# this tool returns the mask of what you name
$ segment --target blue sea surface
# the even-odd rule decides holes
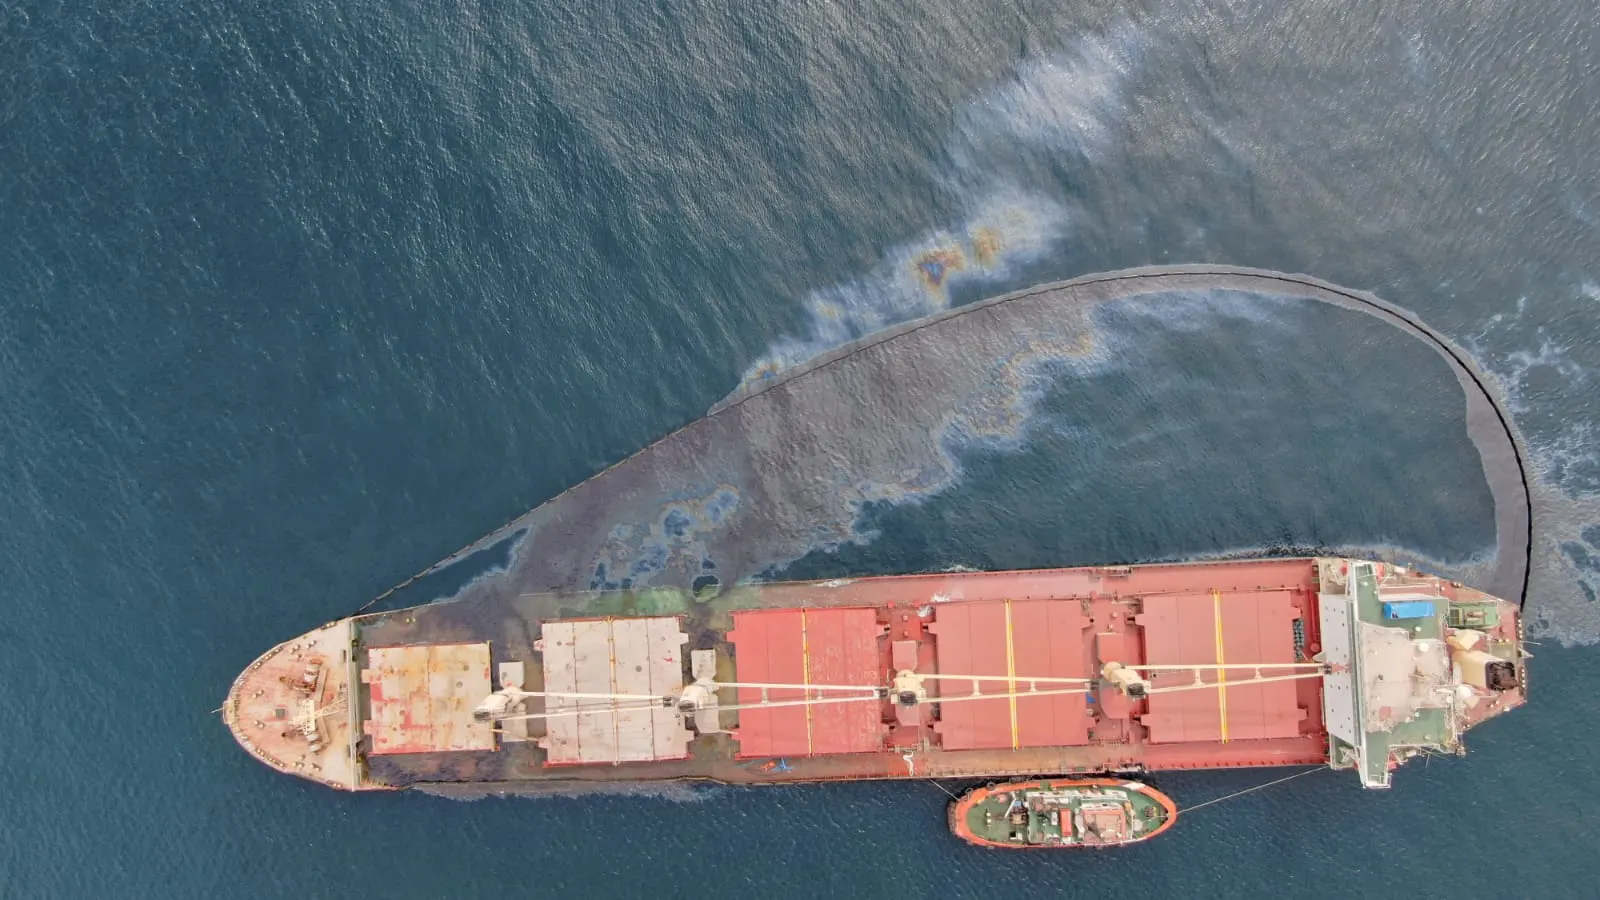
[[[1596,897],[1599,807],[1600,458],[1600,18],[1584,0],[1464,4],[1102,3],[439,3],[0,0],[0,684],[0,897],[884,896]],[[352,611],[384,589],[698,416],[739,387],[892,324],[1034,283],[1141,264],[1220,262],[1308,274],[1384,296],[1463,344],[1503,385],[1532,453],[1536,583],[1531,705],[1471,733],[1469,757],[1413,761],[1388,792],[1363,792],[1349,773],[1323,772],[1195,811],[1162,839],[1119,853],[1010,855],[976,851],[945,833],[945,794],[933,783],[667,790],[629,796],[455,802],[420,794],[349,796],[271,772],[239,750],[214,712],[236,673],[270,645]],[[951,448],[961,479],[935,495],[868,503],[849,542],[818,547],[794,573],[1034,565],[1338,545],[1380,548],[1445,565],[1471,565],[1493,549],[1493,514],[1449,375],[1413,343],[1334,311],[1260,311],[1216,302],[1106,311],[1103,354],[1043,373],[1025,430]],[[1158,784],[1188,805],[1266,782],[1275,771],[1163,774]],[[1058,498],[1016,490],[1020,472],[1059,479]],[[475,571],[466,568],[428,586],[447,594]]]

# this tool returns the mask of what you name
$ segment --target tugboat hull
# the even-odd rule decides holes
[[[1120,779],[1097,778],[1091,779],[1043,779],[1002,784],[974,789],[950,805],[949,824],[953,833],[976,846],[1001,849],[1099,848],[1142,842],[1167,830],[1178,818],[1177,806],[1166,795],[1142,783]]]

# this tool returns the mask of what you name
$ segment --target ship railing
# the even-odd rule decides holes
[[[1194,675],[1194,683],[1148,688],[1150,694],[1217,689],[1322,677],[1326,667],[1321,663],[1245,664],[1150,664],[1128,667],[1150,676],[1187,671]],[[970,701],[1089,694],[1100,688],[1101,679],[1007,675],[979,675],[948,673],[918,674],[921,679],[969,683],[971,694],[941,694],[924,699],[938,704]],[[713,707],[720,712],[803,707],[844,703],[880,702],[889,698],[891,689],[880,685],[801,684],[754,682],[705,682],[712,689],[737,688],[760,690],[760,700]],[[608,701],[601,704],[582,703],[538,712],[496,716],[498,722],[521,721],[649,711],[676,706],[680,698],[673,695],[571,692],[513,692],[518,697]],[[1000,683],[1011,689],[985,692],[984,683]],[[799,693],[800,697],[772,699],[775,691]],[[1249,677],[1227,679],[1228,671],[1251,673]],[[1263,676],[1262,672],[1292,670],[1292,674]],[[1209,672],[1220,676],[1215,680],[1204,679]]]
[[[869,694],[875,697],[883,697],[885,690],[884,685],[845,685],[809,683],[803,684],[780,683],[732,682],[716,681],[706,685],[716,689],[737,688],[759,689],[764,699],[769,698],[769,692],[773,690],[787,690],[808,692],[851,692]]]
[[[981,683],[986,682],[1000,682],[1008,685],[1027,684],[1035,689],[1024,693],[1037,693],[1037,684],[1066,684],[1090,686],[1096,683],[1096,679],[1084,678],[1050,677],[1035,677],[1023,675],[975,675],[948,673],[917,674],[921,680],[967,682],[971,683],[972,692],[971,696],[987,698],[1004,698],[1009,694],[981,693]],[[941,695],[938,699],[942,702],[956,698],[952,695]]]
[[[1275,676],[1258,676],[1236,680],[1221,679],[1214,681],[1202,681],[1197,675],[1195,683],[1161,687],[1151,687],[1146,689],[1146,694],[1161,694],[1187,691],[1223,689],[1323,677],[1324,672],[1320,671],[1306,672],[1289,675]]]
[[[636,700],[663,702],[670,701],[671,697],[666,695],[654,694],[576,692],[553,691],[549,692],[537,691],[505,690],[506,695],[521,698],[535,697],[565,699]]]
[[[497,717],[496,722],[542,720],[589,715],[651,711],[663,709],[675,700],[670,697],[662,697],[656,702],[568,708],[538,713],[517,714]],[[875,694],[840,697],[823,697],[807,699],[768,701],[742,704],[722,705],[706,708],[715,711],[735,711],[747,709],[767,709],[883,700],[881,696]]]
[[[1322,663],[1311,662],[1311,663],[1240,663],[1220,664],[1155,664],[1125,665],[1124,668],[1155,674],[1172,671],[1219,670],[1246,669],[1254,670],[1269,669],[1323,669],[1327,667]]]

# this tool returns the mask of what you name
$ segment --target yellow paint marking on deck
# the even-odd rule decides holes
[[[1007,668],[1011,736],[1013,751],[1020,747],[1017,705],[1017,696],[1015,668],[1014,640],[1012,610],[1012,599],[1004,600],[1006,636]]]
[[[806,613],[805,609],[800,609],[800,616],[802,647],[803,684],[805,685],[803,700],[809,701],[811,698],[809,670],[809,650]],[[813,705],[808,702],[804,705],[807,733],[807,755],[813,755]]]
[[[616,655],[614,617],[606,616],[608,648],[610,659],[610,673],[611,693],[618,693],[616,674]],[[613,727],[613,749],[611,755],[615,758],[620,752],[620,724],[617,712],[617,700],[614,698],[609,701],[611,706],[611,719]]]
[[[1215,646],[1216,664],[1220,667],[1225,666],[1222,611],[1220,591],[1213,589],[1212,594],[1214,609]],[[1227,677],[1225,668],[1217,669],[1221,742],[1229,742],[1226,685]]]

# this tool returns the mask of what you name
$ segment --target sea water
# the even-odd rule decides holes
[[[1382,3],[945,4],[244,3],[13,1],[0,8],[0,582],[3,586],[0,895],[24,897],[541,896],[992,896],[1002,893],[1197,896],[1593,896],[1596,772],[1595,594],[1600,588],[1600,462],[1595,453],[1600,330],[1599,26],[1589,3],[1472,3],[1444,12]],[[352,610],[388,586],[703,413],[741,385],[879,328],[1042,280],[1169,261],[1216,262],[1309,273],[1407,306],[1467,348],[1504,384],[1532,451],[1546,593],[1529,599],[1538,637],[1530,707],[1472,732],[1470,757],[1412,762],[1387,793],[1363,792],[1348,775],[1321,773],[1200,810],[1152,845],[1109,854],[1002,855],[965,848],[944,833],[945,794],[929,783],[656,792],[640,796],[453,802],[423,795],[345,796],[271,772],[238,750],[213,712],[235,673],[269,645]],[[1120,312],[1121,357],[1038,384],[1035,424],[1013,440],[956,446],[960,478],[933,496],[866,504],[848,539],[793,564],[796,573],[1076,562],[1338,544],[1389,547],[1454,565],[1479,557],[1494,538],[1483,486],[1462,446],[1450,384],[1417,348],[1316,312],[1241,327],[1241,309],[1196,307],[1179,317]],[[1387,492],[1382,518],[1330,504],[1310,486],[1348,479],[1340,428],[1362,403],[1417,410],[1366,463]],[[1248,788],[1276,772],[1162,775],[1159,785],[1187,805]],[[1014,485],[1044,471],[1081,499],[1066,517]],[[1273,422],[1306,426],[1280,441]]]

